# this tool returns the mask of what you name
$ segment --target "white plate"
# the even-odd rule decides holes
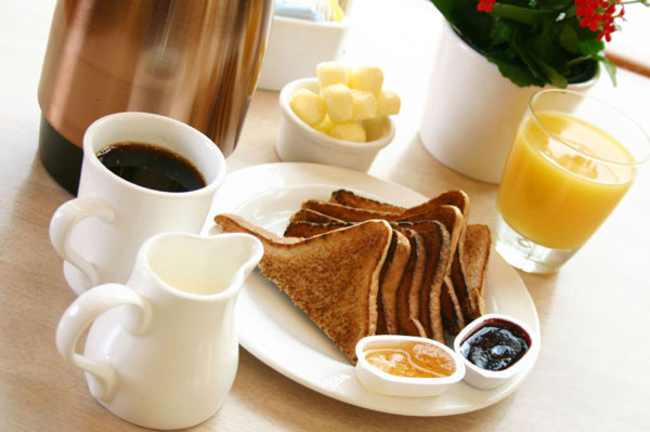
[[[395,414],[418,416],[444,416],[474,411],[498,402],[515,390],[535,364],[536,356],[530,359],[522,374],[495,390],[481,391],[461,383],[443,395],[432,398],[403,398],[383,396],[366,391],[357,380],[352,366],[318,328],[273,285],[256,272],[248,279],[237,303],[236,322],[240,344],[257,358],[285,376],[322,394],[363,408]],[[217,214],[227,212],[236,214],[281,235],[291,215],[305,199],[328,199],[331,191],[341,188],[351,189],[393,203],[410,206],[423,202],[427,198],[398,184],[389,183],[359,172],[322,165],[295,163],[279,163],[256,166],[238,171],[228,176],[216,195],[203,231],[206,235],[214,233],[213,217]],[[492,253],[487,277],[486,300],[487,311],[510,315],[528,324],[533,331],[539,333],[539,324],[535,306],[518,274],[504,262],[498,254]]]

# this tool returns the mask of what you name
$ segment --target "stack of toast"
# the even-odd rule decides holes
[[[467,225],[470,203],[465,192],[458,190],[448,191],[418,206],[406,208],[376,201],[345,190],[338,190],[332,193],[329,201],[308,200],[293,216],[282,238],[233,215],[217,215],[214,220],[223,232],[247,232],[260,238],[265,248],[265,254],[260,264],[261,273],[275,283],[339,348],[352,363],[356,361],[354,350],[357,341],[365,336],[376,334],[398,334],[428,337],[444,342],[451,339],[468,323],[484,312],[483,292],[490,249],[490,231],[486,225]]]

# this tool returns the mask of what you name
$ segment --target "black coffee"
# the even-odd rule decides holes
[[[180,155],[161,147],[149,144],[130,142],[121,142],[112,145],[102,150],[97,155],[102,164],[118,176],[132,183],[147,188],[167,192],[187,192],[202,188],[206,185],[204,178],[191,162]]]

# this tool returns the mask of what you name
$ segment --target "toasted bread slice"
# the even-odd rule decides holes
[[[418,322],[411,319],[410,300],[410,294],[413,292],[419,293],[421,289],[424,279],[426,262],[427,257],[426,254],[425,242],[421,235],[414,230],[402,228],[410,243],[411,247],[411,255],[399,285],[394,293],[391,291],[386,291],[383,298],[385,315],[387,322],[387,328],[390,333],[394,327],[394,333],[406,335],[426,337],[426,331]]]
[[[326,202],[311,200],[303,203],[303,208],[308,208],[335,219],[344,220],[358,221],[373,217],[395,221],[400,220],[416,221],[433,219],[442,222],[450,233],[450,250],[453,258],[447,264],[447,269],[446,273],[450,274],[456,300],[462,304],[468,320],[470,315],[469,311],[478,309],[476,305],[470,303],[471,299],[468,294],[466,270],[464,261],[461,257],[463,253],[465,224],[466,218],[469,214],[470,203],[469,198],[464,191],[452,190],[443,193],[420,205],[405,210],[397,215],[393,206],[365,198],[348,191],[337,191],[332,194],[331,200],[336,202]],[[448,290],[441,290],[440,304],[448,307],[454,303]],[[420,322],[425,324],[428,334],[440,336],[440,331],[426,325],[430,318],[422,318]],[[359,208],[338,204],[339,201],[366,207]]]
[[[442,263],[442,268],[426,265],[424,277],[425,287],[414,288],[410,303],[409,320],[415,320],[411,325],[403,321],[404,317],[400,318],[401,327],[410,334],[421,333],[420,325],[426,334],[442,342],[444,335],[440,313],[441,296],[448,296],[441,290],[442,278],[452,270],[452,263],[461,261],[454,258],[464,226],[464,219],[458,207],[450,205],[421,206],[419,210],[406,216],[390,213],[359,209],[334,203],[315,200],[310,200],[303,203],[303,209],[313,210],[336,219],[353,222],[357,222],[372,218],[380,218],[395,222],[403,222],[438,221],[443,225],[449,235],[449,247],[445,246],[442,256],[438,246],[432,246],[432,257],[426,258]],[[430,316],[439,317],[431,322]],[[418,315],[414,315],[416,309],[420,311]],[[463,274],[459,266],[459,275]],[[414,300],[419,297],[420,301]],[[432,307],[434,312],[430,312]]]
[[[343,205],[367,210],[400,214],[406,217],[428,211],[428,209],[442,205],[452,205],[458,207],[465,218],[469,216],[470,201],[468,196],[463,190],[452,190],[444,192],[420,205],[410,208],[405,208],[382,202],[358,195],[351,191],[341,189],[333,192],[329,201]]]
[[[463,190],[451,190],[442,193],[439,195],[417,206],[405,210],[401,215],[404,218],[415,216],[428,213],[432,209],[444,205],[451,205],[457,207],[465,218],[469,217],[470,201],[468,196]]]
[[[421,264],[411,262],[418,259],[418,252],[412,249],[418,246],[413,239],[415,232],[407,229],[402,229],[396,232],[400,233],[400,237],[404,239],[409,247],[402,250],[409,253],[405,256],[401,255],[398,258],[394,257],[394,269],[392,274],[384,278],[384,283],[380,286],[381,296],[381,303],[387,334],[400,334],[400,328],[398,318],[398,309],[397,302],[399,290],[404,279],[408,279],[412,282],[413,276],[413,272],[416,268],[420,268]],[[420,256],[419,258],[423,263],[423,257]]]
[[[441,313],[441,300],[443,279],[448,270],[452,257],[450,253],[450,237],[446,229],[440,222],[431,220],[414,222],[393,222],[393,226],[398,231],[396,238],[402,237],[399,231],[408,236],[410,240],[411,260],[416,260],[411,266],[415,275],[403,276],[409,271],[404,269],[407,260],[396,259],[389,252],[384,269],[387,271],[381,281],[379,295],[383,313],[379,315],[379,326],[386,320],[386,330],[389,334],[401,331],[411,335],[432,337],[442,341],[444,334]],[[308,222],[297,222],[289,226],[284,235],[303,237],[309,237],[346,226],[345,223],[316,224]],[[402,277],[409,277],[400,293],[400,309],[396,310],[396,295]],[[399,325],[396,324],[395,316],[399,316]],[[415,253],[411,252],[412,247],[418,248]],[[398,255],[404,257],[405,252],[403,251]],[[407,233],[411,230],[418,234]]]
[[[394,213],[371,210],[360,209],[354,207],[346,206],[331,202],[318,200],[306,200],[301,207],[303,209],[308,209],[338,219],[350,222],[360,222],[372,219],[397,220],[399,216]]]
[[[448,336],[454,337],[461,329],[465,327],[466,323],[463,316],[462,310],[457,298],[451,281],[449,277],[445,277],[442,288],[441,303],[441,314],[444,329]],[[436,316],[432,316],[432,321],[434,320]],[[432,309],[432,315],[434,312]]]
[[[491,248],[491,235],[488,225],[468,225],[466,229],[462,259],[464,263],[465,271],[465,282],[468,290],[471,309],[471,314],[470,318],[475,318],[484,314],[484,293],[487,270]]]
[[[483,302],[483,290],[487,265],[489,258],[491,241],[489,228],[485,225],[467,225],[462,242],[459,246],[458,259],[454,260],[450,274],[452,283],[466,322],[469,322],[483,314],[484,307]]]
[[[396,334],[397,330],[394,298],[411,255],[411,244],[405,235],[396,230],[394,233],[390,248],[383,267],[380,280],[380,286],[378,296],[378,311],[377,334]],[[288,226],[284,236],[291,237],[312,237],[352,225],[346,222],[321,224],[310,222],[295,222]],[[386,300],[386,292],[390,300]],[[385,307],[387,301],[390,305]]]
[[[323,214],[317,211],[306,209],[300,209],[290,218],[290,224],[298,222],[327,223],[338,222],[343,222],[342,220],[329,216]]]
[[[411,255],[411,245],[407,237],[398,231],[394,230],[390,249],[385,261],[381,274],[377,305],[378,309],[377,334],[394,334],[396,331],[389,331],[384,304],[384,296],[385,292],[394,293],[398,288]],[[394,330],[392,325],[390,329]]]
[[[427,208],[426,212],[418,212],[404,216],[391,213],[359,209],[330,202],[315,200],[308,200],[302,204],[302,208],[292,217],[288,229],[296,222],[305,221],[318,223],[347,222],[360,222],[373,219],[381,219],[393,222],[401,222],[408,221],[415,222],[423,220],[437,220],[442,223],[450,234],[450,249],[455,253],[465,223],[462,213],[456,206],[448,205],[440,205],[436,207]]]
[[[407,224],[422,237],[426,254],[425,271],[422,282],[418,289],[414,286],[409,293],[409,318],[426,336],[444,342],[444,333],[440,309],[440,302],[443,282],[448,270],[452,256],[450,252],[450,237],[445,227],[438,221],[429,220],[410,223]]]
[[[302,221],[292,222],[285,228],[284,237],[300,237],[307,238],[315,236],[338,229],[347,227],[352,225],[352,223],[346,222],[335,222],[321,223]]]
[[[325,201],[313,200],[307,200],[302,205],[302,209],[308,209],[341,221],[354,222],[360,222],[373,219],[381,219],[389,221],[401,222],[406,221],[437,220],[441,222],[449,232],[452,250],[455,251],[461,233],[464,225],[464,219],[462,213],[456,206],[448,205],[441,205],[424,208],[422,204],[420,211],[415,212],[398,214],[361,209],[356,208]]]
[[[400,214],[406,210],[406,208],[378,201],[358,195],[353,192],[348,190],[340,189],[331,193],[330,201],[339,204],[362,209],[392,213]]]
[[[355,345],[361,338],[375,333],[377,318],[377,296],[380,274],[391,242],[392,230],[386,221],[369,221],[306,239],[281,238],[236,216],[230,215],[217,215],[214,222],[225,232],[245,232],[253,235],[263,241],[265,252],[259,266],[261,273],[275,283],[336,345],[351,362],[356,362]]]

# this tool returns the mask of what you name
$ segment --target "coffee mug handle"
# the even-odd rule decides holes
[[[120,306],[132,305],[138,308],[139,314],[139,321],[135,329],[129,331],[135,335],[144,333],[147,329],[151,320],[151,307],[147,300],[130,288],[124,285],[111,283],[94,287],[80,295],[66,310],[59,321],[56,333],[56,342],[59,353],[69,362],[94,376],[100,384],[99,394],[94,394],[95,397],[104,402],[109,402],[113,397],[118,381],[117,375],[114,368],[106,361],[102,362],[90,359],[78,353],[77,346],[80,337],[99,316],[110,309]]]
[[[71,234],[75,226],[84,219],[90,217],[97,217],[109,223],[115,219],[115,213],[111,205],[103,199],[90,197],[83,197],[70,200],[61,205],[55,212],[50,223],[49,232],[51,243],[58,254],[63,260],[68,262],[80,270],[89,280],[89,286],[96,286],[99,282],[99,278],[95,266],[83,257],[70,246],[69,239]]]

